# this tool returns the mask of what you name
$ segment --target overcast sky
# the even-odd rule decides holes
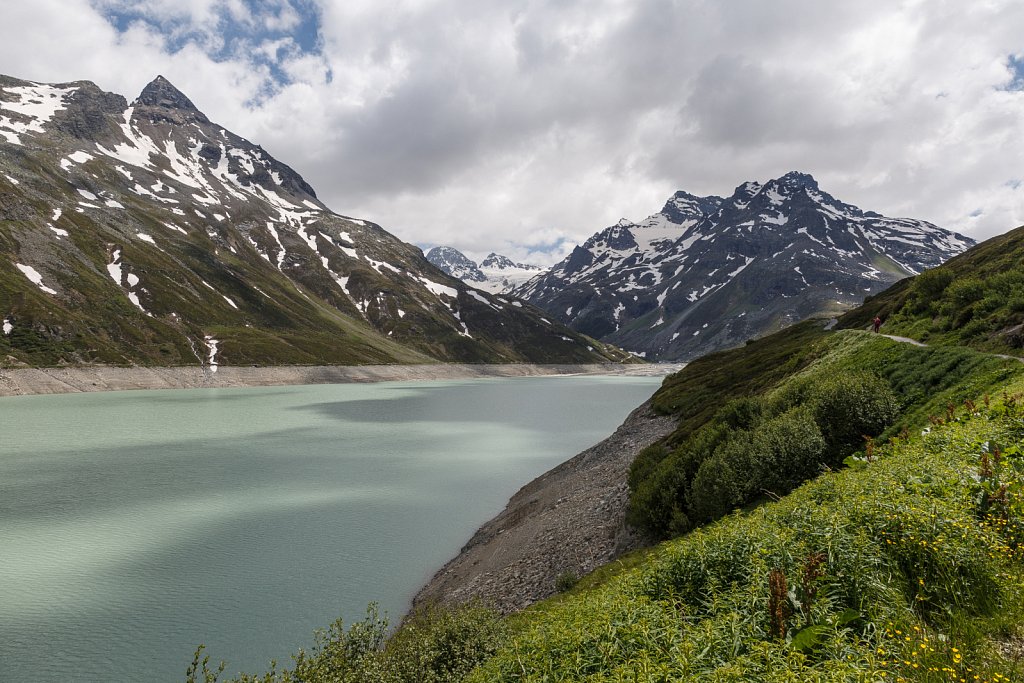
[[[639,220],[657,211],[675,190],[724,195],[746,180],[764,181],[795,169],[813,174],[825,190],[844,201],[888,215],[921,218],[980,240],[1024,224],[1024,2],[1004,0],[362,0],[0,0],[0,73],[45,83],[88,79],[131,100],[159,73],[168,78],[213,120],[249,139],[301,173],[331,209],[375,221],[402,238],[419,245],[450,244],[478,257],[493,250],[546,263],[621,217]]]

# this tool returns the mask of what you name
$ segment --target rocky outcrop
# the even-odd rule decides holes
[[[613,435],[527,484],[511,498],[504,511],[480,528],[456,557],[444,566],[414,598],[414,607],[434,602],[451,604],[480,599],[505,613],[520,610],[556,592],[556,579],[563,574],[583,575],[642,544],[642,540],[628,530],[624,523],[628,496],[626,478],[629,467],[639,451],[669,433],[676,425],[674,418],[656,415],[648,402],[633,411]]]

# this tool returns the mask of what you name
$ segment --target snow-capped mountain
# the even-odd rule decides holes
[[[87,82],[47,85],[0,76],[0,314],[4,322],[0,339],[0,364],[116,363],[162,365],[268,363],[336,363],[458,361],[592,362],[617,358],[616,352],[546,319],[540,312],[519,302],[474,290],[431,265],[420,251],[370,222],[333,213],[298,174],[262,149],[214,123],[165,79],[158,76],[132,104]]]
[[[920,220],[887,218],[842,202],[823,191],[810,175],[792,172],[766,183],[744,182],[728,199],[677,192],[660,211],[638,224],[625,220],[594,235],[549,271],[511,292],[547,311],[572,328],[653,359],[685,360],[768,333],[813,315],[831,315],[860,303],[866,295],[878,292],[898,280],[937,265],[973,245],[975,241]]]
[[[547,271],[545,267],[514,262],[507,257],[492,252],[479,264],[452,247],[440,246],[430,249],[426,254],[426,258],[451,276],[458,278],[479,289],[496,294],[506,293],[525,283],[532,278]]]
[[[486,277],[481,271],[478,264],[453,247],[443,246],[438,246],[432,248],[425,253],[427,260],[449,275],[474,285],[485,281]]]

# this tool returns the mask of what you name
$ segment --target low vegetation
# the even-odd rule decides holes
[[[700,358],[669,379],[654,399],[655,408],[680,418],[676,432],[643,452],[630,471],[631,520],[654,538],[670,539],[580,577],[562,576],[555,597],[504,619],[478,605],[416,613],[390,638],[375,612],[346,630],[340,622],[318,636],[315,648],[294,657],[294,669],[235,679],[249,683],[423,681],[478,683],[579,681],[604,682],[973,682],[1024,681],[1024,363],[988,352],[1010,349],[992,329],[1013,322],[1017,261],[1000,265],[1006,277],[980,278],[981,298],[965,269],[983,268],[971,252],[951,263],[948,273],[904,282],[844,318],[845,328],[857,328],[881,312],[895,331],[930,331],[932,347],[918,347],[855,329],[826,332],[820,321],[811,321],[737,349]],[[987,331],[941,330],[948,304],[969,291],[975,305],[1005,285],[1005,306],[974,306]],[[188,681],[216,682],[220,674],[200,659],[198,652]],[[1024,240],[1019,230],[1005,239]]]
[[[734,509],[785,494],[820,473],[840,467],[847,458],[865,450],[876,440],[926,422],[929,414],[943,414],[949,404],[978,396],[1006,380],[1015,369],[1014,362],[964,348],[920,348],[868,333],[848,331],[827,335],[803,328],[786,340],[777,335],[721,355],[716,365],[748,369],[744,396],[734,387],[718,395],[717,412],[678,402],[681,425],[687,425],[665,440],[642,451],[631,468],[629,522],[654,538],[668,538],[720,517]],[[688,366],[676,376],[670,392],[692,386],[704,389],[704,368]],[[769,346],[775,341],[779,347],[768,353],[758,347]],[[788,375],[778,369],[789,365]]]
[[[1018,355],[1024,354],[1024,228],[1020,228],[988,241],[934,269],[900,283],[866,302],[840,319],[839,327],[866,328],[876,314],[884,320],[883,332],[907,336],[932,344],[959,344],[994,352]]]

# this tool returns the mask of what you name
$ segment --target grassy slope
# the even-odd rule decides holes
[[[932,344],[960,344],[983,350],[1016,355],[1024,355],[1024,333],[1021,328],[1024,318],[1024,226],[991,239],[952,259],[945,264],[915,278],[902,281],[840,318],[839,328],[866,328],[876,314],[884,320],[883,332],[911,337]]]
[[[863,468],[827,474],[780,501],[728,519],[658,547],[637,567],[599,586],[520,616],[516,633],[468,681],[698,681],[1022,680],[1024,665],[999,653],[1024,634],[1019,631],[1024,608],[1024,576],[1022,572],[1024,454],[1006,447],[1024,438],[1024,410],[993,403],[991,409],[959,410],[954,420],[925,434],[882,447],[876,460]],[[998,443],[1007,451],[997,467],[990,455],[987,475],[981,458]],[[992,503],[1005,483],[1008,504]],[[781,585],[793,591],[792,602]],[[1024,388],[1019,379],[1012,391]]]
[[[568,592],[503,621],[474,610],[417,618],[385,644],[382,629],[372,648],[358,647],[374,622],[356,622],[347,633],[339,624],[297,662],[313,675],[270,674],[265,681],[591,681],[1024,681],[1024,364],[972,349],[1014,349],[989,332],[931,331],[931,348],[919,348],[853,329],[830,334],[809,322],[738,349],[701,358],[667,381],[655,400],[659,409],[680,415],[680,427],[652,458],[654,468],[706,424],[729,399],[786,393],[812,377],[841,377],[868,372],[885,380],[904,409],[880,438],[871,458],[822,475],[778,501],[747,508],[707,526],[599,569]],[[945,274],[905,281],[842,319],[843,326],[857,329],[881,311],[893,333],[932,330],[947,303],[969,291],[975,304],[1003,291],[1006,305],[974,307],[974,315],[996,326],[1011,323],[1024,230],[1018,230],[952,261]],[[953,285],[980,274],[984,296],[977,298],[977,284]],[[942,286],[924,307],[920,295],[937,287]]]
[[[788,374],[775,375],[776,365],[764,366],[776,383],[761,378],[765,387],[796,383],[818,373],[844,374],[869,366],[906,396],[918,396],[891,432],[907,431],[876,450],[874,462],[821,476],[780,501],[756,507],[602,568],[571,591],[502,622],[476,611],[435,614],[404,628],[386,646],[380,622],[356,622],[347,633],[339,623],[297,662],[304,676],[273,672],[267,681],[633,681],[875,681],[1022,680],[1024,665],[1002,654],[1020,645],[1024,618],[1024,455],[1007,448],[1024,440],[1024,409],[1011,395],[1024,389],[1024,365],[962,349],[920,349],[859,331],[814,336]],[[984,444],[999,444],[1007,454],[988,476],[981,462]],[[956,403],[954,419],[936,426],[930,418],[946,420],[948,403]],[[776,593],[783,600],[773,605],[770,583],[775,569]],[[993,503],[1004,483],[1006,505]],[[379,634],[370,647],[362,647],[370,633]],[[683,391],[677,380],[662,391]],[[794,593],[778,589],[780,577]],[[758,358],[776,357],[757,347]],[[790,334],[782,344],[801,339]],[[973,399],[974,411],[962,406]]]

